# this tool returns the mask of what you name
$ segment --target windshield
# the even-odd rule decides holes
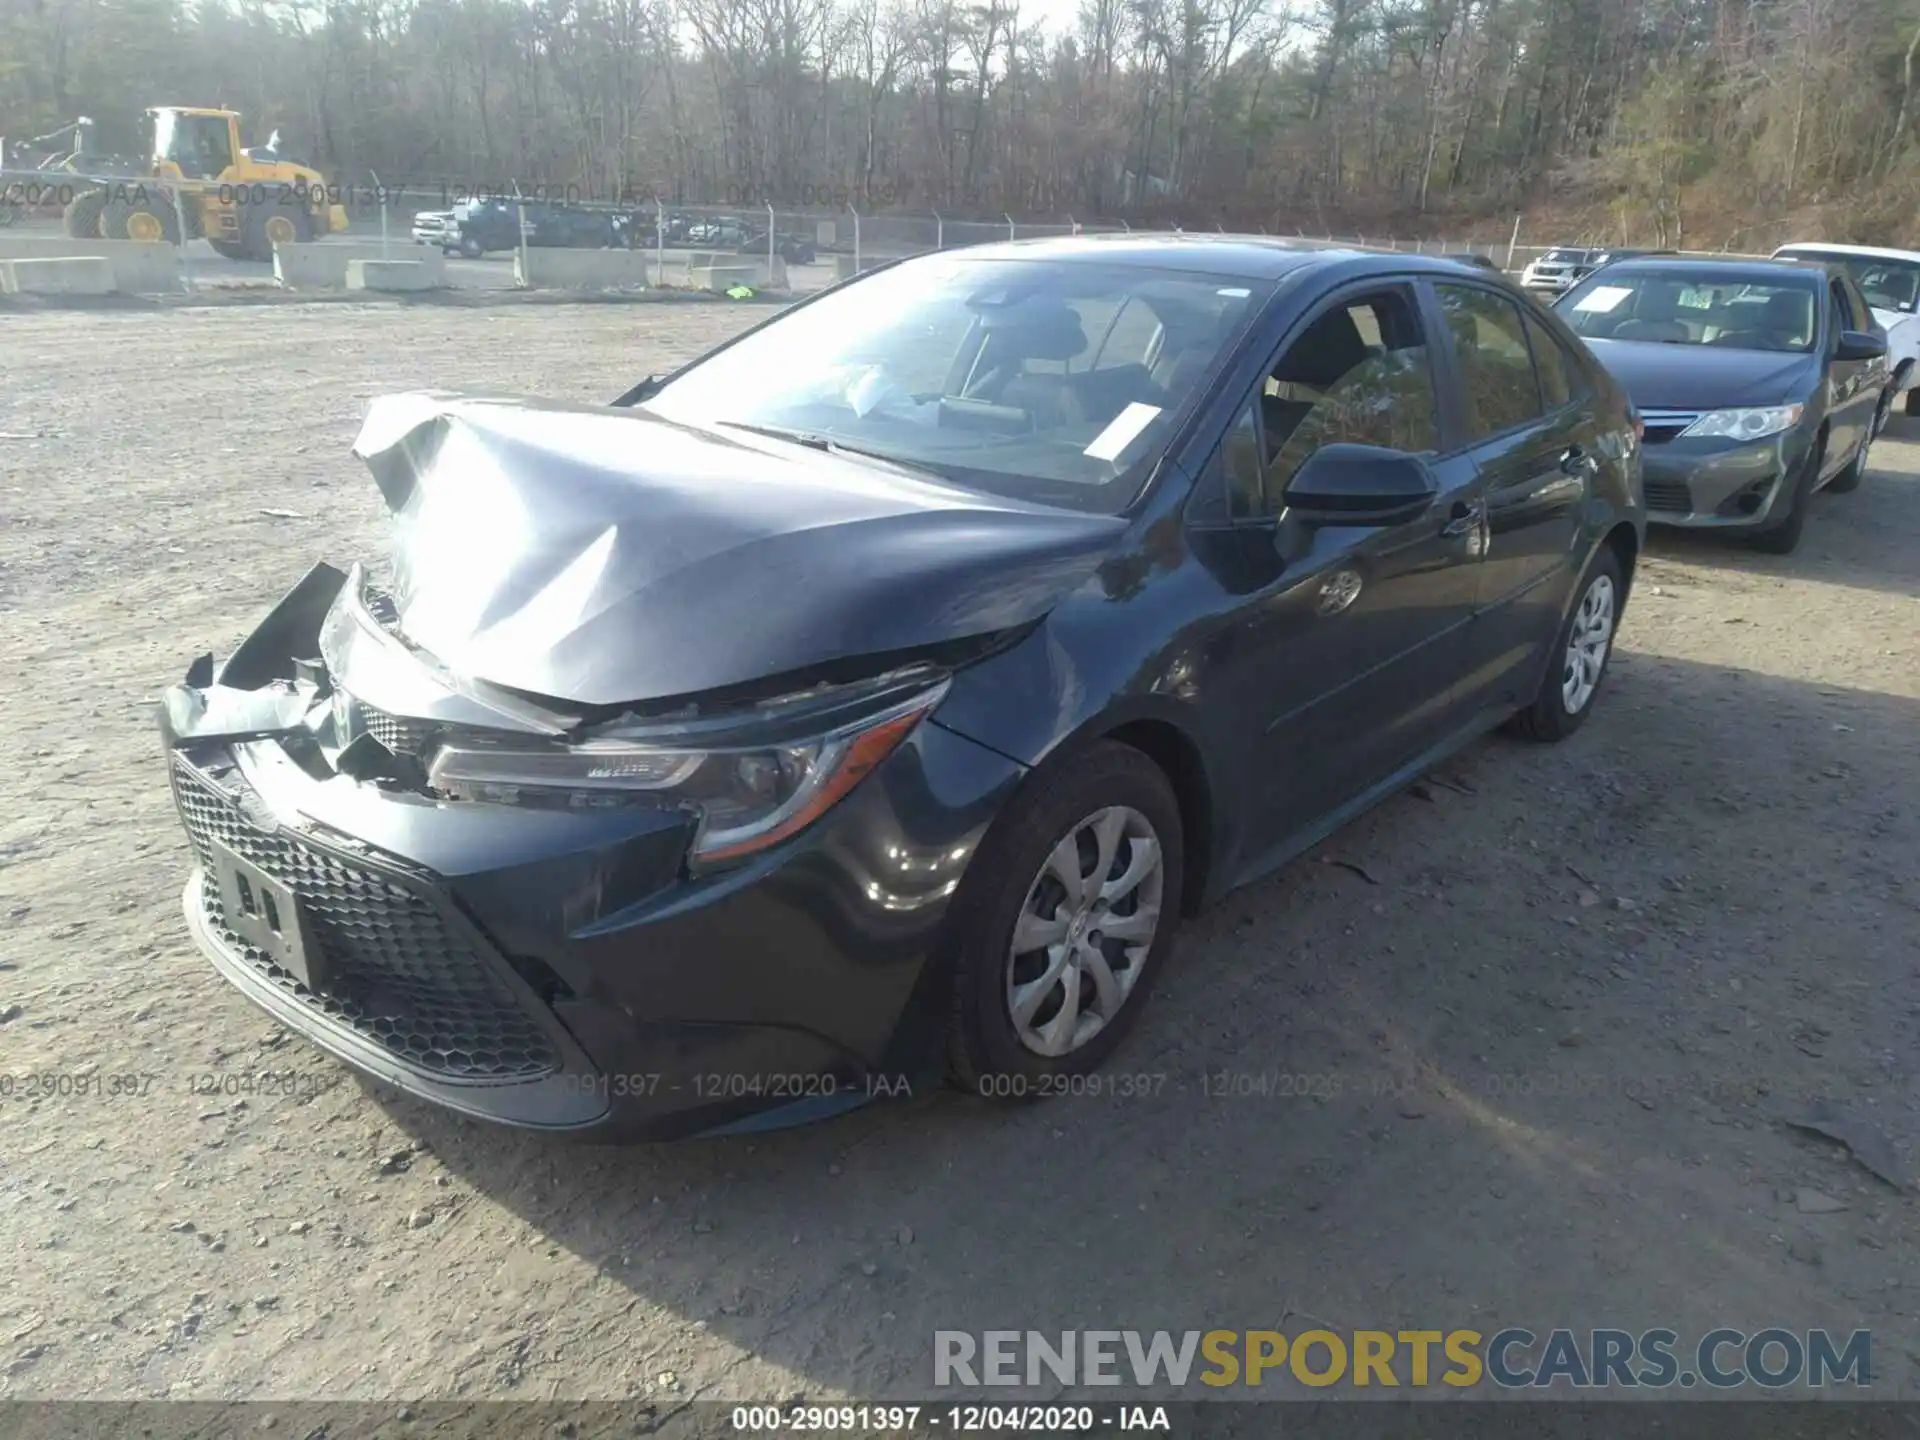
[[[1566,295],[1555,308],[1584,338],[1771,351],[1804,352],[1811,350],[1815,335],[1817,289],[1805,282],[1761,283],[1720,278],[1710,274],[1652,273],[1616,266],[1598,272]]]
[[[1797,248],[1780,252],[1780,257],[1833,262],[1844,268],[1873,308],[1911,314],[1920,309],[1920,262],[1843,253],[1817,249]]]
[[[1581,249],[1556,248],[1547,252],[1543,258],[1547,263],[1564,264],[1582,264],[1587,262],[1591,252]]]
[[[152,153],[155,160],[172,161],[187,178],[210,178],[218,175],[232,164],[228,118],[223,114],[204,115],[188,114],[163,109],[151,112],[149,122],[152,128]]]
[[[889,268],[792,312],[686,371],[646,402],[646,408],[682,424],[753,426],[922,467],[956,483],[1022,499],[1112,514],[1132,502],[1186,408],[1269,289],[1265,284],[1129,266],[1055,260],[991,260],[935,255]]]

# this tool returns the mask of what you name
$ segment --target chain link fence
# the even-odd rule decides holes
[[[576,187],[509,183],[487,188],[434,183],[390,185],[374,174],[367,183],[314,187],[315,206],[344,208],[347,227],[314,237],[317,243],[354,245],[360,254],[387,259],[419,258],[424,248],[446,255],[446,283],[454,288],[501,289],[520,284],[513,258],[531,248],[623,248],[650,252],[649,285],[706,289],[735,288],[803,295],[817,292],[866,268],[915,255],[1010,240],[1134,231],[1226,233],[1217,221],[1188,226],[1178,216],[1158,217],[1151,226],[1107,217],[946,215],[936,210],[861,210],[857,207],[683,204],[652,195],[597,198]],[[170,197],[177,222],[170,230],[190,237],[182,249],[185,286],[272,284],[274,267],[258,256],[237,258],[197,237],[179,192],[147,175],[86,176],[51,170],[0,170],[0,250],[21,237],[59,237],[62,210],[86,186],[145,187]],[[1553,247],[1522,243],[1518,220],[1506,235],[1317,234],[1301,229],[1254,232],[1307,242],[1432,255],[1477,253],[1514,276]],[[1735,234],[1723,249],[1685,254],[1768,254],[1780,224],[1769,221]],[[199,183],[186,190],[244,191],[249,188]],[[1591,245],[1577,236],[1561,245]]]

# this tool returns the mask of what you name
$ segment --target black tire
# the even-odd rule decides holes
[[[100,227],[102,238],[115,240],[156,240],[178,245],[182,240],[172,196],[167,192],[140,186],[125,194],[116,194],[108,198],[102,209]]]
[[[1861,441],[1850,464],[1832,479],[1825,488],[1829,493],[1844,494],[1857,490],[1865,477],[1872,440],[1870,435]]]
[[[1753,535],[1749,542],[1754,549],[1771,554],[1789,554],[1796,549],[1803,533],[1807,513],[1824,459],[1826,437],[1823,432],[1803,463],[1800,474],[1795,478],[1793,493],[1787,515],[1780,521]]]
[[[1605,684],[1626,592],[1621,562],[1611,546],[1602,546],[1582,575],[1570,611],[1557,632],[1539,690],[1531,703],[1508,720],[1506,729],[1517,737],[1540,743],[1553,743],[1566,739],[1585,723]],[[1589,601],[1604,583],[1608,597],[1608,629],[1592,683],[1575,708],[1570,707],[1565,689],[1572,678],[1574,628],[1589,623]]]
[[[1891,413],[1892,403],[1895,392],[1895,387],[1899,382],[1898,377],[1883,391],[1877,402],[1869,438],[1877,438],[1884,430]]]
[[[209,238],[209,243],[216,253],[225,259],[237,261],[249,258],[245,248],[240,242]]]
[[[263,203],[244,207],[241,217],[241,247],[247,259],[271,263],[275,243],[308,243],[313,235],[311,214],[304,206],[294,203]]]
[[[484,248],[476,238],[468,236],[461,239],[457,248],[460,255],[469,259],[480,259],[484,253]]]
[[[96,239],[102,237],[102,216],[108,197],[106,191],[97,189],[78,192],[62,212],[62,232],[70,238]]]
[[[1903,405],[1903,413],[1910,418],[1920,416],[1920,386],[1916,386],[1905,393]]]
[[[1119,1045],[1143,1009],[1172,944],[1178,921],[1183,873],[1183,842],[1179,804],[1167,777],[1155,763],[1128,745],[1102,740],[1032,775],[994,824],[969,867],[947,924],[946,954],[951,966],[949,1065],[954,1083],[990,1098],[1016,1100],[1045,1094],[1051,1080],[1095,1070]],[[1007,993],[1013,929],[1031,893],[1054,881],[1041,870],[1051,852],[1099,811],[1124,805],[1145,819],[1159,841],[1162,867],[1157,925],[1129,992],[1098,1032],[1060,1057],[1043,1056],[1022,1043],[1010,1013]],[[1093,981],[1070,969],[1078,995]],[[1133,853],[1115,851],[1115,865]]]

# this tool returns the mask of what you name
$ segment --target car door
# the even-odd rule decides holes
[[[1828,368],[1828,439],[1824,469],[1831,473],[1847,465],[1870,425],[1873,405],[1877,398],[1877,361],[1841,360],[1836,351],[1845,332],[1862,328],[1845,280],[1836,274],[1829,277],[1828,321],[1823,342]],[[1864,328],[1871,329],[1870,318]]]
[[[1447,339],[1442,373],[1459,411],[1466,452],[1485,485],[1486,531],[1472,626],[1467,636],[1461,695],[1472,708],[1524,701],[1544,648],[1553,638],[1577,576],[1584,509],[1599,468],[1600,436],[1585,400],[1586,385],[1578,367],[1567,360],[1553,332],[1515,299],[1492,287],[1446,280],[1431,287],[1440,322],[1436,327]]]
[[[1261,384],[1242,403],[1218,453],[1231,511],[1253,556],[1250,592],[1231,620],[1236,674],[1228,688],[1250,734],[1251,781],[1244,847],[1250,857],[1287,850],[1448,733],[1454,717],[1450,704],[1472,607],[1481,516],[1478,476],[1470,460],[1441,460],[1443,420],[1426,322],[1412,282],[1373,280],[1341,290],[1320,302],[1275,354]],[[1382,526],[1305,526],[1287,511],[1285,485],[1317,448],[1342,441],[1376,445],[1430,457],[1436,487],[1432,503],[1413,520]]]

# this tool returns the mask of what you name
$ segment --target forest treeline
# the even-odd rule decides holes
[[[994,215],[1163,216],[1325,231],[1386,216],[1411,233],[1437,216],[1491,216],[1569,196],[1604,207],[1619,229],[1670,243],[1697,230],[1698,195],[1749,220],[1856,196],[1861,228],[1903,227],[1920,189],[1914,98],[1920,0],[1083,0],[1074,24],[1046,29],[1015,0],[281,0],[0,0],[0,135],[32,135],[82,113],[121,138],[144,103],[222,103],[247,112],[251,142],[279,126],[293,150],[334,177],[358,183],[369,174],[663,195],[668,201],[803,204],[840,196],[861,205]]]

